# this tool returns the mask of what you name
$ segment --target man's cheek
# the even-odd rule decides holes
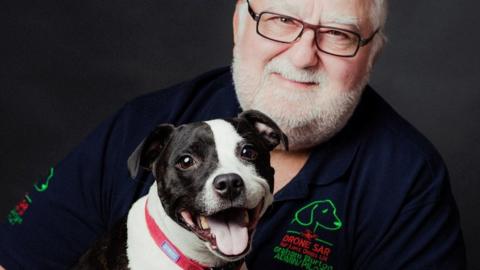
[[[325,62],[325,71],[329,80],[330,86],[336,89],[345,89],[345,90],[354,88],[363,77],[361,76],[362,74],[361,70],[347,61],[345,62],[341,61],[337,61],[334,63]]]

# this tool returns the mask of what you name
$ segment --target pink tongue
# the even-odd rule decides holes
[[[223,254],[232,256],[241,254],[245,251],[248,245],[249,236],[247,227],[243,226],[240,220],[242,215],[235,215],[235,217],[231,216],[228,218],[222,217],[207,217],[208,222],[212,233],[214,234],[216,238],[217,246]]]

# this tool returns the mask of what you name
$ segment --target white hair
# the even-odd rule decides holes
[[[378,36],[378,38],[372,40],[372,53],[371,57],[376,57],[380,52],[384,45],[388,41],[385,33],[385,28],[388,12],[388,0],[371,0],[370,13],[370,20],[373,30],[379,29]],[[370,61],[373,62],[375,61]]]

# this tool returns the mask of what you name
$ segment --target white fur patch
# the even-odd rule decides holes
[[[273,132],[273,129],[270,127],[262,123],[258,122],[259,123],[255,123],[255,126],[259,133],[262,133],[269,134]]]
[[[212,120],[206,122],[210,127],[213,132],[219,163],[216,169],[207,180],[203,190],[205,202],[207,202],[207,207],[213,211],[221,206],[222,201],[213,189],[213,180],[217,175],[235,173],[241,176],[244,182],[247,201],[246,207],[251,209],[257,206],[264,197],[265,201],[263,212],[270,205],[273,200],[273,196],[269,191],[270,187],[265,179],[258,175],[253,164],[242,162],[236,154],[236,149],[240,142],[244,140],[229,122],[222,120]]]

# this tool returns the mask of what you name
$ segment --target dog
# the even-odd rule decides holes
[[[288,151],[288,138],[272,120],[261,112],[250,110],[230,119],[219,119],[182,125],[177,127],[169,124],[159,125],[132,153],[127,162],[131,177],[135,178],[142,168],[152,172],[155,180],[148,193],[133,204],[126,217],[81,257],[75,269],[190,269],[239,269],[250,248],[255,226],[273,201],[274,170],[270,164],[270,152],[280,144]]]

